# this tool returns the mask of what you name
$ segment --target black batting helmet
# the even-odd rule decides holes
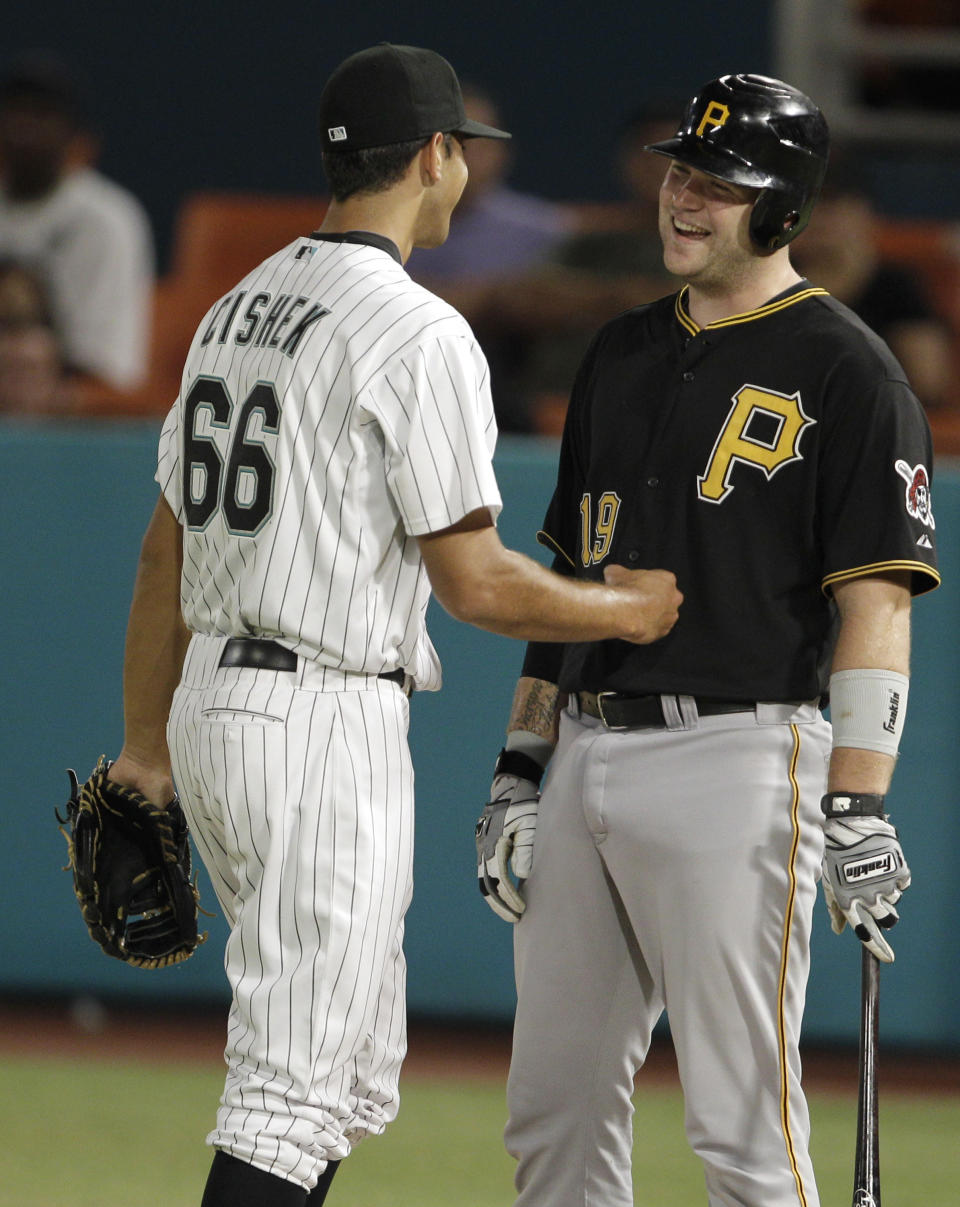
[[[819,108],[803,93],[782,81],[754,74],[725,75],[704,85],[688,104],[680,128],[673,138],[650,145],[647,149],[675,159],[724,181],[760,189],[750,219],[750,234],[755,243],[766,250],[774,250],[787,244],[806,227],[823,180],[828,158],[829,136],[826,122]]]

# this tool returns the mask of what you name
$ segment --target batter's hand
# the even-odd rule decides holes
[[[502,773],[495,776],[491,790],[491,798],[476,825],[476,841],[479,888],[489,906],[507,922],[517,922],[525,907],[522,891],[523,885],[530,873],[540,791],[534,782],[515,775]],[[517,884],[510,877],[511,868]]]
[[[622,591],[628,608],[625,612],[625,628],[621,636],[623,640],[638,644],[651,643],[665,636],[676,623],[683,596],[677,588],[675,574],[665,570],[630,570],[618,565],[608,565],[604,570],[604,582]]]
[[[912,880],[895,828],[882,817],[827,818],[824,826],[826,843],[822,867],[824,894],[834,932],[840,934],[848,922],[865,946],[882,962],[893,963],[894,952],[880,930],[894,926],[899,916],[894,906]]]

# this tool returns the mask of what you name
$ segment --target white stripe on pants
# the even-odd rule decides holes
[[[366,1134],[379,1134],[397,1113],[399,1066],[405,1053],[405,966],[402,950],[403,919],[412,891],[413,776],[407,743],[408,701],[397,684],[357,675],[356,690],[314,690],[311,667],[292,672],[216,667],[222,640],[194,637],[174,700],[168,729],[174,775],[192,834],[231,929],[224,960],[232,994],[226,1053],[228,1071],[216,1125],[207,1143],[310,1190],[328,1160],[341,1158]]]

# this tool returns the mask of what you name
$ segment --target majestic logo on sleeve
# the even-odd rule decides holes
[[[936,528],[933,514],[929,478],[926,468],[922,464],[912,467],[904,460],[897,460],[895,464],[896,471],[906,483],[905,504],[907,513],[931,529]]]
[[[799,447],[803,432],[816,422],[805,414],[802,408],[799,391],[789,395],[745,383],[734,395],[731,408],[720,432],[703,475],[698,477],[698,496],[705,502],[720,504],[735,489],[730,480],[736,464],[748,465],[761,470],[769,480],[783,466],[802,459]]]

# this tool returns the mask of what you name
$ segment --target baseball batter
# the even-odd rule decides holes
[[[791,269],[789,243],[809,217],[826,166],[828,135],[824,119],[809,97],[778,81],[747,75],[714,79],[692,98],[676,136],[649,149],[670,159],[659,197],[665,266],[687,283],[678,293],[628,312],[600,330],[579,371],[567,416],[556,488],[540,537],[556,552],[555,569],[591,581],[609,564],[669,566],[685,596],[678,624],[661,642],[636,648],[614,641],[529,646],[491,796],[477,829],[480,884],[495,911],[514,921],[518,1002],[509,1090],[508,1150],[517,1158],[518,1205],[622,1207],[631,1203],[631,1093],[660,1015],[667,1011],[685,1097],[687,1137],[702,1161],[710,1207],[815,1207],[819,1201],[808,1149],[809,1124],[798,1053],[816,883],[821,873],[836,930],[848,922],[879,959],[894,959],[886,936],[910,873],[883,806],[907,703],[910,596],[936,586],[929,428],[900,368],[884,344],[845,308]],[[540,805],[537,784],[557,741]],[[833,728],[820,714],[829,692]]]
[[[467,179],[462,140],[509,135],[466,119],[458,81],[448,62],[428,50],[383,44],[349,57],[331,76],[320,99],[324,163],[333,199],[321,226],[271,256],[212,306],[198,328],[186,361],[180,393],[162,429],[157,476],[162,491],[141,555],[125,658],[125,745],[110,774],[164,803],[175,785],[230,929],[224,961],[232,992],[225,1087],[210,1143],[215,1147],[203,1207],[292,1207],[323,1202],[338,1163],[362,1137],[381,1132],[398,1110],[398,1074],[405,1049],[403,917],[411,896],[413,777],[407,743],[409,692],[440,687],[440,666],[423,624],[430,588],[454,615],[501,633],[545,640],[656,640],[672,628],[681,598],[670,572],[616,569],[601,583],[575,583],[503,548],[492,525],[501,503],[490,461],[496,433],[486,363],[466,323],[451,307],[412,282],[402,267],[413,246],[438,246]]]

